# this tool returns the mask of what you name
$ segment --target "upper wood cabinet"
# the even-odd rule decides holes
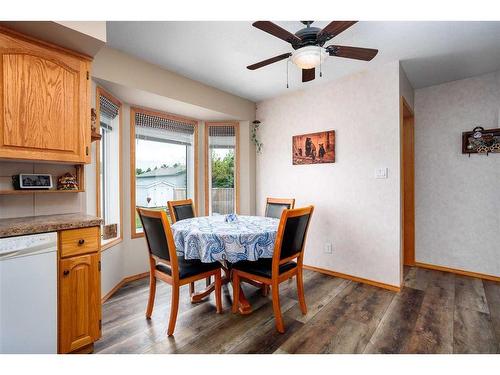
[[[77,163],[90,163],[90,59],[83,56],[0,29],[0,158],[38,160]]]

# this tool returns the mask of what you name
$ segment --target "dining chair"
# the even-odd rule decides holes
[[[294,209],[295,199],[272,198],[267,198],[266,203],[265,217],[268,217],[280,219],[283,209]]]
[[[303,314],[307,313],[303,284],[303,259],[305,242],[310,221],[314,209],[313,205],[303,208],[283,210],[277,232],[273,254],[273,258],[262,258],[256,261],[241,261],[234,264],[232,268],[233,300],[232,312],[237,313],[239,302],[240,278],[254,280],[271,286],[273,309],[277,331],[283,334],[285,330],[280,306],[279,293],[279,284],[295,276],[297,283],[297,290],[300,308]]]
[[[172,223],[176,223],[176,222],[181,220],[188,219],[196,217],[196,213],[192,199],[187,199],[183,200],[168,201],[167,204],[171,219]],[[190,295],[193,295],[195,292],[195,284],[190,282]],[[209,276],[206,280],[206,287],[209,287],[211,283],[211,279]]]
[[[192,199],[187,199],[183,200],[168,201],[167,203],[172,223],[174,223],[181,220],[193,218],[196,216],[194,206]]]
[[[177,255],[176,249],[170,225],[165,211],[141,208],[137,207],[137,211],[141,220],[148,248],[150,268],[150,285],[149,296],[146,313],[146,317],[150,319],[153,311],[156,289],[156,284],[157,278],[172,286],[172,295],[170,316],[168,328],[168,336],[173,335],[175,327],[179,302],[179,290],[181,286],[206,278],[213,275],[215,278],[215,289],[216,309],[217,313],[222,313],[221,294],[221,265],[219,262],[209,263],[203,263],[198,260],[187,260]]]

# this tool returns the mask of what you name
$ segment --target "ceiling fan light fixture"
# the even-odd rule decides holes
[[[316,67],[320,65],[320,63],[324,61],[327,55],[323,48],[316,46],[305,46],[293,52],[292,57],[292,62],[300,68],[303,69],[311,69]]]

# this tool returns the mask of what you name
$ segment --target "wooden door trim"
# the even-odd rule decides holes
[[[401,274],[403,265],[415,265],[415,184],[414,180],[415,166],[414,162],[415,158],[414,147],[414,112],[403,96],[401,96],[400,101],[400,182],[401,226]],[[409,177],[412,185],[413,195],[410,212],[407,212],[406,202],[405,185],[408,171],[405,170],[405,149],[404,144],[406,135],[405,130],[409,125],[411,128],[411,142],[412,144],[410,153],[412,158],[411,165],[412,166]],[[408,215],[411,215],[410,219],[411,233],[404,229],[407,225]],[[411,236],[412,243],[410,247],[405,246],[408,240],[407,236]]]

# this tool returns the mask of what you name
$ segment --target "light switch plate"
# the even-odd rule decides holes
[[[377,168],[375,171],[375,178],[378,179],[387,179],[388,177],[388,168],[386,167],[382,168]]]
[[[332,254],[333,250],[332,247],[332,243],[325,243],[324,250],[325,253],[328,254]]]

